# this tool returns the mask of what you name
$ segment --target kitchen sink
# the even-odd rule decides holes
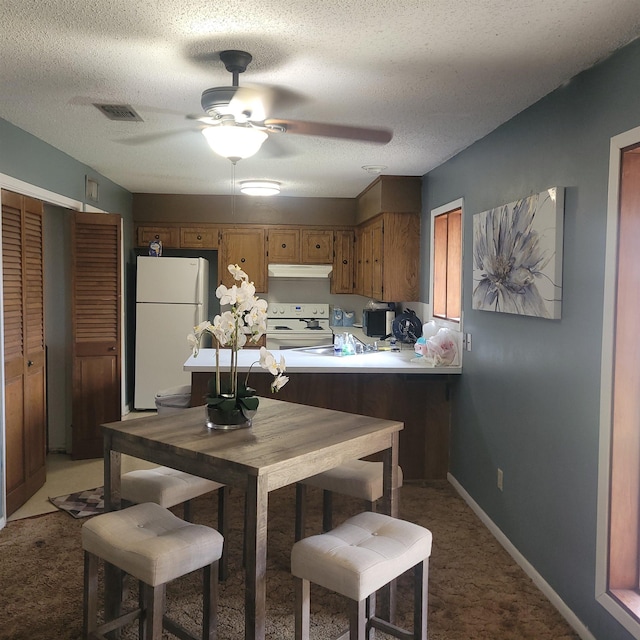
[[[312,354],[321,355],[334,355],[334,349],[333,345],[323,345],[319,346],[297,348],[293,350]]]

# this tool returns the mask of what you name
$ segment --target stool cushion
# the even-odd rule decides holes
[[[294,544],[292,549],[291,570],[293,575],[324,587],[356,601],[361,601],[406,571],[429,557],[431,553],[432,535],[430,531],[416,524],[374,512],[365,512],[350,518],[332,531],[306,538]]]
[[[383,497],[383,462],[359,460],[354,460],[301,481],[303,484],[373,502]],[[402,486],[403,480],[402,470],[398,466],[398,486]]]
[[[121,476],[121,497],[125,500],[138,504],[148,502],[153,502],[163,507],[169,508],[207,493],[222,488],[222,484],[167,467],[158,467],[156,468],[130,471]]]
[[[109,512],[92,518],[82,526],[82,541],[83,549],[99,557],[149,585],[156,586],[165,583],[210,564],[221,557],[223,546],[223,536],[217,531],[209,527],[185,522],[166,509],[154,503],[142,503],[119,511]]]

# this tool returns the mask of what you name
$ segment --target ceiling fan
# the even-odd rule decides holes
[[[237,50],[224,50],[218,56],[232,76],[232,85],[207,89],[202,93],[201,104],[206,116],[189,116],[207,125],[202,131],[213,150],[233,162],[254,155],[270,134],[280,134],[285,133],[318,136],[379,143],[388,143],[392,138],[392,132],[387,129],[340,125],[269,117],[268,112],[274,100],[274,91],[266,87],[240,87],[238,82],[239,74],[245,72],[253,57],[249,53]]]

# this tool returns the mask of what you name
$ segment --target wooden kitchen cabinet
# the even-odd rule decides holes
[[[180,230],[178,227],[164,226],[139,226],[137,229],[137,245],[141,247],[148,246],[151,241],[161,241],[164,248],[180,248]]]
[[[277,228],[268,230],[268,262],[278,264],[286,263],[289,264],[295,264],[301,262],[300,245],[300,229],[294,229]]]
[[[228,287],[237,283],[228,271],[228,264],[238,264],[248,275],[250,279],[255,285],[257,292],[267,292],[267,277],[265,243],[265,232],[263,228],[236,228],[234,229],[223,229],[221,236],[221,242],[218,256],[218,270],[220,281]]]
[[[305,229],[303,228],[301,232],[301,262],[304,264],[333,264],[333,230],[321,229]]]
[[[180,248],[187,248],[216,249],[219,247],[219,229],[216,227],[180,227]]]
[[[393,302],[418,300],[419,294],[420,216],[413,213],[383,213],[360,226],[357,233],[356,293],[382,301]]]
[[[334,253],[333,266],[331,278],[331,294],[350,294],[354,293],[355,273],[355,232],[352,230],[341,230],[335,231],[334,238]]]

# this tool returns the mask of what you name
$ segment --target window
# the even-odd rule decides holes
[[[636,255],[640,241],[640,132],[640,128],[612,138],[609,196],[603,325],[601,425],[596,592],[597,600],[636,637],[640,639],[640,398],[637,391],[640,386],[640,337],[637,330],[637,317],[640,310],[640,261]]]
[[[432,316],[447,323],[453,323],[456,329],[460,329],[462,305],[462,199],[439,208],[435,209],[431,212],[431,272],[430,294],[432,309]]]

